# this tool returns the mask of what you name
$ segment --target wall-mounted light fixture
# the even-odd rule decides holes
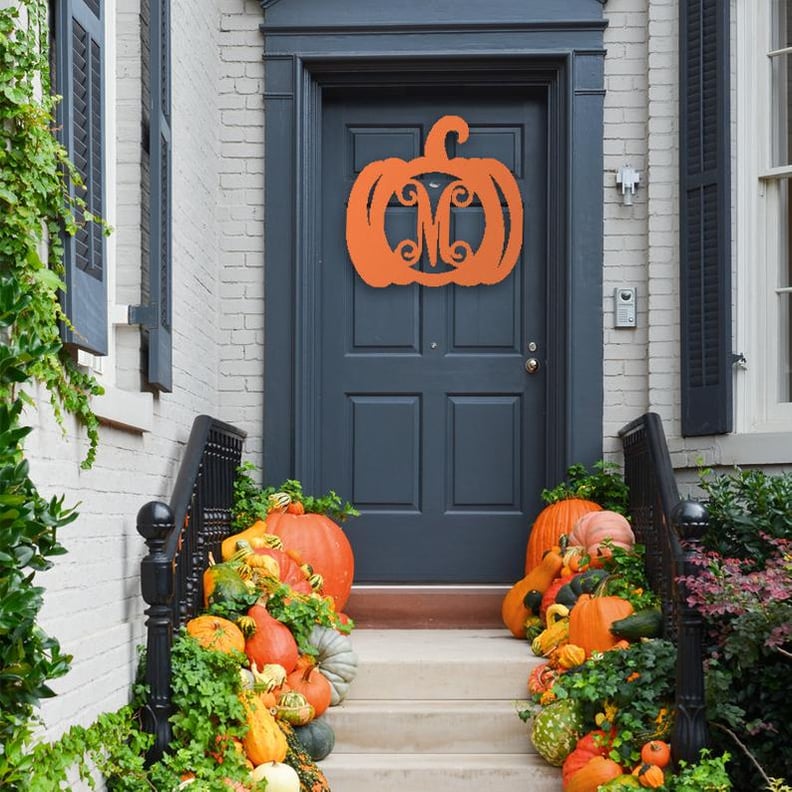
[[[621,191],[624,206],[631,206],[633,203],[633,198],[639,185],[641,178],[641,173],[632,168],[631,164],[627,164],[618,170],[616,177],[616,182]]]

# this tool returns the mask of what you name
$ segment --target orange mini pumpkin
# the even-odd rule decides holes
[[[661,740],[651,740],[643,745],[641,752],[641,758],[644,763],[656,765],[661,768],[665,768],[670,763],[671,755],[671,748],[669,744]]]
[[[202,647],[209,650],[229,653],[233,651],[244,652],[245,646],[245,639],[240,629],[232,622],[221,617],[205,614],[190,620],[186,625],[187,634],[195,638]]]

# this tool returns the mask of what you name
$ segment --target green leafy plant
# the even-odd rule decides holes
[[[725,557],[742,559],[746,564],[760,568],[774,551],[777,539],[792,539],[792,473],[769,474],[759,470],[744,471],[737,469],[727,474],[716,474],[709,470],[700,470],[699,485],[706,494],[705,504],[709,514],[709,527],[704,539],[705,545]]]
[[[244,711],[240,699],[240,665],[246,662],[246,657],[205,650],[183,631],[174,641],[172,652],[172,701],[174,710],[171,720],[173,738],[170,751],[159,761],[147,766],[145,758],[154,738],[142,730],[137,708],[145,699],[145,688],[138,683],[134,703],[116,712],[104,713],[89,727],[74,726],[55,742],[38,744],[24,757],[25,775],[19,787],[31,792],[51,792],[68,789],[69,772],[73,770],[89,788],[96,788],[96,774],[101,775],[112,792],[155,792],[178,789],[186,773],[195,778],[195,788],[211,792],[228,792],[227,779],[246,783],[247,789],[263,790],[263,785],[250,786],[248,769],[241,754],[235,749],[233,740],[242,738],[247,730]]]
[[[317,655],[317,650],[309,642],[309,636],[315,625],[329,627],[347,635],[354,629],[354,622],[350,619],[344,622],[339,620],[331,600],[316,594],[303,595],[295,592],[285,583],[273,587],[266,602],[266,608],[272,617],[289,627],[302,654]]]
[[[652,590],[647,579],[645,569],[645,556],[646,548],[642,545],[635,545],[631,551],[621,548],[606,540],[603,544],[607,546],[611,554],[603,559],[603,567],[610,573],[603,583],[609,595],[619,596],[629,601],[637,611],[649,608],[659,607],[660,602],[658,597]]]
[[[234,482],[233,527],[240,532],[258,520],[265,520],[268,513],[274,506],[270,498],[277,493],[284,493],[289,496],[292,502],[301,503],[306,513],[316,513],[326,515],[337,521],[342,521],[351,516],[358,516],[359,512],[349,502],[345,502],[333,491],[318,497],[304,494],[300,481],[290,479],[277,486],[260,487],[250,473],[258,469],[252,462],[244,462],[237,469],[237,474]]]
[[[720,756],[712,756],[710,751],[703,749],[698,762],[691,764],[681,760],[678,773],[674,775],[668,775],[664,787],[669,792],[729,792],[732,788],[732,784],[726,769],[726,765],[731,758],[728,752]]]
[[[574,464],[568,468],[565,481],[550,489],[544,489],[541,494],[543,500],[548,504],[571,498],[581,498],[593,501],[605,509],[627,515],[629,491],[616,463],[601,460],[593,464],[591,471],[581,464]]]
[[[631,766],[638,762],[642,744],[656,734],[667,711],[666,703],[673,699],[676,662],[676,649],[671,642],[660,639],[652,639],[633,644],[627,649],[594,654],[587,662],[562,674],[551,689],[557,699],[570,698],[580,702],[588,729],[616,730],[610,757],[621,764]]]

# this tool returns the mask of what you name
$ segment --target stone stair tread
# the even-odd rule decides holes
[[[451,712],[480,714],[509,712],[515,715],[519,709],[526,709],[530,699],[526,694],[525,698],[479,700],[442,698],[436,699],[347,699],[340,704],[328,709],[326,717],[348,712],[378,712],[382,713],[389,712]]]
[[[468,792],[485,784],[488,792],[513,792],[518,789],[524,792],[557,792],[560,787],[560,771],[535,756],[520,754],[472,754],[462,755],[440,754],[339,754],[335,752],[319,763],[334,792],[369,792],[374,789],[380,792]]]
[[[428,629],[424,630],[372,629],[355,630],[352,634],[352,644],[360,659],[369,662],[392,662],[396,656],[404,663],[426,662],[441,663],[492,662],[535,661],[527,641],[516,640],[505,629]]]
[[[352,700],[330,709],[324,717],[336,734],[335,751],[339,753],[378,753],[384,750],[399,754],[422,750],[432,753],[462,755],[484,751],[499,755],[536,752],[529,738],[529,727],[520,720],[517,714],[518,708],[515,701],[506,699],[486,701],[441,699],[393,700]]]

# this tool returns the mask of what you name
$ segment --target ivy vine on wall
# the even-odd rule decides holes
[[[94,379],[80,370],[61,341],[60,325],[69,321],[60,308],[58,291],[64,289],[62,234],[74,234],[78,222],[102,222],[88,214],[80,197],[81,180],[56,136],[54,114],[57,98],[50,94],[46,0],[19,0],[15,6],[0,11],[0,789],[28,789],[33,760],[29,749],[39,700],[52,694],[47,682],[66,673],[71,658],[61,653],[59,643],[36,625],[44,591],[34,583],[35,574],[52,566],[52,558],[65,552],[57,538],[58,530],[76,518],[75,510],[64,505],[64,497],[42,497],[30,475],[23,442],[32,429],[24,425],[24,409],[35,405],[29,389],[37,383],[46,387],[57,419],[62,427],[65,413],[74,414],[88,430],[89,448],[82,467],[90,467],[95,458],[99,426],[90,406],[90,397],[102,391]]]

